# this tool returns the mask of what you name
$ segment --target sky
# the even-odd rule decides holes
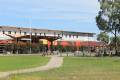
[[[99,30],[96,25],[95,18],[98,13],[99,9],[99,5],[98,0],[0,0],[0,25],[9,26],[27,27],[39,28],[46,29],[63,30],[71,31],[84,32],[89,32],[98,33],[99,31]]]

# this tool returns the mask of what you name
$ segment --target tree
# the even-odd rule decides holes
[[[116,40],[118,33],[119,35],[120,29],[120,0],[98,0],[100,4],[100,10],[97,17],[96,18],[97,25],[100,30],[105,32],[109,32],[113,34],[114,34],[115,38],[115,51],[117,55],[117,45]]]
[[[109,42],[109,35],[106,34],[108,33],[102,32],[101,33],[97,35],[97,40],[100,41],[105,42],[107,45]]]
[[[97,40],[100,41],[104,43],[104,45],[107,45],[109,42],[109,35],[105,32],[101,32],[101,33],[97,35]],[[103,45],[101,49],[100,47],[100,52],[105,54],[100,54],[99,52],[99,57],[100,55],[107,56],[106,47],[104,46]]]
[[[110,46],[115,46],[115,37],[111,37],[110,40]],[[119,50],[120,42],[120,36],[117,36],[116,39],[117,47]]]

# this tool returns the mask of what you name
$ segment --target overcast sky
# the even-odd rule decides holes
[[[85,32],[95,32],[95,33],[99,32],[99,31],[96,25],[95,18],[99,10],[99,5],[98,0],[0,0],[0,25],[4,25],[28,27],[31,26],[35,28],[55,29],[62,30],[74,31]]]

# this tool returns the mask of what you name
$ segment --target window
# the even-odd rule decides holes
[[[58,37],[60,37],[60,34],[58,34]]]
[[[64,34],[63,35],[63,30],[62,33],[62,38]]]
[[[71,35],[69,35],[69,38],[71,38]]]
[[[63,34],[62,32],[62,36],[63,38]]]
[[[37,36],[37,33],[35,33],[35,36]]]
[[[78,38],[78,35],[75,37]]]
[[[56,36],[56,32],[54,32],[54,36]]]
[[[28,32],[24,32],[24,35],[28,34],[26,33]]]
[[[1,31],[3,32],[4,35],[5,33],[5,31]]]
[[[41,35],[43,33],[40,33],[40,37]]]
[[[44,33],[44,36],[46,36],[46,33]]]
[[[13,33],[16,34],[16,31]]]
[[[11,31],[8,31],[8,34],[11,34]]]
[[[21,35],[21,31],[20,29],[20,33]]]

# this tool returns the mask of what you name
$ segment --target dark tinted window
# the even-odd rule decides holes
[[[11,31],[8,31],[8,34],[11,34]]]

